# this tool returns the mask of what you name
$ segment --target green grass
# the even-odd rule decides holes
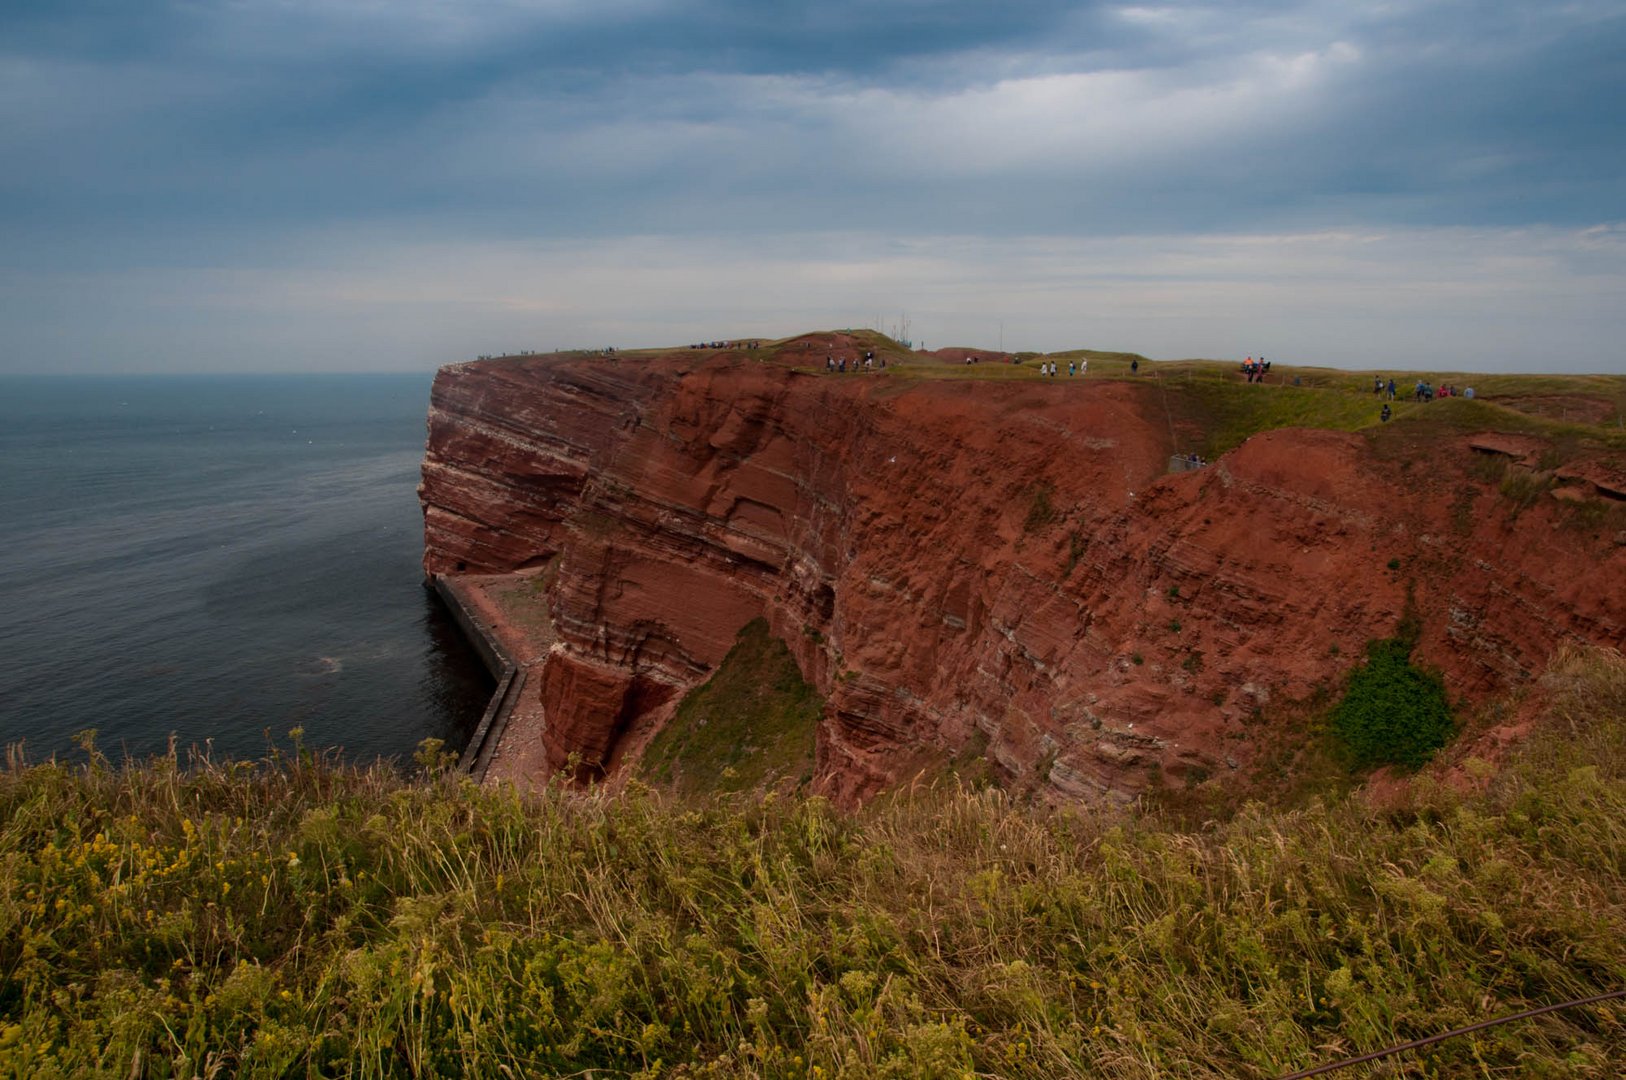
[[[0,776],[0,1076],[524,1076],[1265,1078],[1517,1010],[1626,987],[1626,666],[1616,653],[1564,657],[1546,678],[1553,705],[1519,756],[1500,770],[1469,760],[1487,787],[1469,796],[1423,780],[1407,800],[1376,810],[1357,800],[1318,800],[1289,813],[1254,804],[1227,822],[1185,831],[1154,815],[1031,809],[1000,792],[939,788],[900,793],[856,814],[770,792],[678,803],[633,784],[620,796],[479,789],[437,767],[416,780],[382,767],[356,770],[298,753],[251,765],[175,761],[26,765],[13,758]],[[1626,1055],[1626,1010],[1619,1002],[1487,1030],[1398,1059],[1408,1076],[1614,1077]]]
[[[1618,426],[1626,410],[1626,377],[1615,375],[1554,375],[1510,374],[1504,375],[1448,373],[1438,377],[1438,381],[1475,389],[1476,399],[1493,401],[1537,397],[1586,397],[1610,403],[1614,410],[1613,417],[1604,417],[1603,426]]]
[[[558,575],[560,558],[556,557],[539,572],[513,576],[501,583],[491,583],[486,586],[487,595],[495,602],[510,623],[526,632],[533,642],[552,643],[554,632],[548,601],[548,596]]]
[[[1012,364],[991,360],[971,365],[953,364],[934,361],[923,361],[917,358],[890,362],[884,374],[891,379],[907,382],[927,380],[1005,381],[1041,379],[1036,364]]]
[[[1106,378],[1131,378],[1131,361],[1140,361],[1142,379],[1148,376],[1152,362],[1137,354],[1079,349],[1048,354],[1027,352],[1014,354],[1015,362],[1009,363],[996,359],[985,359],[977,364],[949,363],[905,352],[899,359],[889,359],[887,374],[905,380],[962,380],[981,381],[1044,380],[1056,384],[1083,385]],[[1089,375],[1067,377],[1064,370],[1069,360],[1087,359],[1090,364]],[[1040,360],[1056,362],[1061,373],[1053,378],[1039,375]]]
[[[1591,448],[1626,449],[1626,431],[1618,422],[1626,396],[1626,378],[1611,376],[1495,376],[1455,375],[1429,376],[1431,381],[1476,386],[1477,399],[1441,398],[1425,405],[1408,400],[1403,391],[1418,377],[1396,378],[1402,397],[1391,404],[1394,418],[1387,426],[1378,419],[1383,400],[1371,392],[1372,374],[1309,368],[1276,367],[1267,383],[1250,385],[1237,379],[1233,365],[1204,361],[1157,363],[1151,373],[1160,381],[1173,422],[1200,433],[1195,448],[1209,458],[1220,455],[1258,432],[1293,426],[1351,431],[1365,430],[1375,438],[1392,441],[1491,430],[1536,435],[1559,443],[1565,461]],[[1611,404],[1615,419],[1601,425],[1534,415],[1507,406],[1500,401],[1554,395],[1587,398]]]
[[[1119,364],[1127,369],[1131,363],[1137,361],[1143,366],[1153,363],[1148,357],[1134,352],[1102,350],[1081,348],[1044,354],[1045,358],[1064,362],[1070,360],[1087,360],[1093,363]]]
[[[685,697],[673,718],[650,743],[642,758],[639,774],[650,782],[684,795],[748,790],[788,781],[794,784],[811,777],[816,727],[823,707],[815,688],[804,680],[784,643],[770,635],[766,622],[759,618],[744,626],[738,640],[708,681]]]
[[[863,344],[887,356],[886,379],[900,387],[921,380],[1013,381],[1039,379],[1037,360],[1090,360],[1090,376],[1065,380],[1065,385],[1082,387],[1103,379],[1132,380],[1161,394],[1153,409],[1167,408],[1169,422],[1181,430],[1182,449],[1194,449],[1209,458],[1217,457],[1255,434],[1284,427],[1299,426],[1348,431],[1364,430],[1391,439],[1391,432],[1407,430],[1414,436],[1487,430],[1529,433],[1570,445],[1573,454],[1592,448],[1626,449],[1626,377],[1611,375],[1495,375],[1452,372],[1382,372],[1395,378],[1400,397],[1392,405],[1394,421],[1382,426],[1378,416],[1384,400],[1370,392],[1374,372],[1276,364],[1265,384],[1246,385],[1232,361],[1197,360],[1153,361],[1134,353],[1085,349],[1017,354],[1022,363],[986,362],[969,366],[929,360],[872,331],[852,331]],[[1420,377],[1433,383],[1475,387],[1476,399],[1441,398],[1425,406],[1409,400],[1408,391]],[[1550,408],[1557,416],[1532,412],[1542,399],[1597,402],[1605,415],[1597,422],[1585,421],[1562,401]],[[820,364],[804,363],[805,370],[823,372]],[[1133,361],[1139,361],[1139,376],[1130,375]],[[784,354],[794,362],[799,354]]]
[[[1379,423],[1379,407],[1370,394],[1364,396],[1338,389],[1302,385],[1246,384],[1229,375],[1207,371],[1186,373],[1158,372],[1174,422],[1200,432],[1195,449],[1206,458],[1214,459],[1259,432],[1294,426],[1352,431]]]
[[[886,376],[896,381],[939,380],[1006,381],[1040,378],[1035,360],[1090,360],[1089,380],[1130,378],[1130,362],[1139,361],[1139,380],[1157,380],[1168,396],[1170,412],[1202,433],[1192,447],[1212,458],[1232,448],[1254,433],[1292,425],[1355,431],[1377,425],[1381,399],[1371,393],[1373,372],[1276,363],[1266,384],[1249,386],[1241,381],[1235,362],[1197,359],[1154,361],[1132,352],[1086,349],[1017,354],[1022,363],[951,364],[929,359],[881,333],[862,329],[840,331],[887,358]],[[1626,375],[1493,374],[1443,371],[1409,372],[1380,369],[1383,376],[1395,378],[1401,399],[1394,403],[1395,416],[1438,430],[1482,430],[1521,431],[1558,439],[1578,440],[1613,449],[1626,449]],[[1408,400],[1408,389],[1421,377],[1434,384],[1475,388],[1476,400],[1441,399],[1423,408]],[[795,338],[764,342],[763,355],[789,361],[811,372],[822,372],[822,353],[816,361],[788,347]],[[1603,412],[1597,421],[1584,420],[1565,400],[1598,402]],[[658,355],[672,350],[636,350],[638,355]]]

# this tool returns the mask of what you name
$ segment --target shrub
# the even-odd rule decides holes
[[[1517,509],[1522,510],[1533,506],[1552,486],[1552,480],[1550,475],[1510,469],[1503,477],[1498,487],[1502,495],[1513,502]]]
[[[1041,482],[1032,489],[1031,502],[1024,523],[1024,532],[1032,532],[1045,528],[1055,521],[1058,514],[1051,500],[1053,489],[1049,483]]]
[[[1410,661],[1413,638],[1402,636],[1368,643],[1366,664],[1351,671],[1345,695],[1333,713],[1333,729],[1358,767],[1394,764],[1417,769],[1452,736],[1454,728],[1442,682],[1437,675],[1417,668]]]
[[[1070,576],[1071,572],[1075,569],[1087,546],[1085,539],[1075,530],[1068,535],[1068,557],[1063,574],[1063,578]]]

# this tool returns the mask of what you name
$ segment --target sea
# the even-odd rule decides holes
[[[304,747],[330,749],[351,762],[406,758],[427,737],[461,750],[485,706],[491,680],[436,598],[421,584],[422,520],[415,490],[424,448],[430,375],[320,375],[259,376],[0,377],[0,745],[20,746],[29,760],[82,754],[83,733],[94,728],[96,748],[115,760],[167,751],[251,761],[290,747],[297,728]]]

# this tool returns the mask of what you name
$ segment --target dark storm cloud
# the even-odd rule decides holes
[[[133,16],[125,5],[26,6],[5,16],[6,218],[87,223],[134,219],[271,221],[454,213],[498,223],[511,213],[542,229],[801,226],[841,214],[845,224],[988,230],[1249,226],[1332,211],[1351,219],[1429,222],[1581,221],[1618,213],[1626,23],[1617,4],[1524,7],[1458,3],[1387,5],[1382,16],[1311,3],[1122,6],[1045,3],[714,3],[253,3],[168,5]],[[1114,127],[1113,114],[1134,116],[1136,128]]]
[[[141,275],[173,272],[194,288],[214,274],[234,287],[324,258],[354,278],[382,272],[387,237],[472,259],[487,244],[578,244],[633,251],[651,236],[696,243],[726,237],[735,255],[809,236],[971,237],[1005,260],[1017,260],[1005,238],[1150,238],[1132,261],[1175,280],[1177,261],[1149,258],[1177,238],[1402,231],[1543,229],[1543,250],[1563,251],[1563,234],[1621,222],[1626,155],[1626,2],[1580,0],[1544,5],[1446,0],[1261,0],[1239,3],[748,2],[744,0],[195,0],[141,4],[12,2],[0,10],[0,329],[32,343],[52,341],[52,315],[106,294],[105,311],[179,311],[186,291],[152,291]],[[1601,264],[1610,283],[1620,254],[1614,242],[1580,247],[1551,265]],[[199,327],[227,327],[234,300],[211,285]],[[1396,254],[1434,248],[1421,241],[1379,245]]]

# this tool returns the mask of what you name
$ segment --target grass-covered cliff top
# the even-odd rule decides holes
[[[262,763],[10,764],[0,776],[0,1076],[297,1076],[1268,1077],[1526,1008],[1626,987],[1626,666],[1615,653],[1562,657],[1546,679],[1552,706],[1511,761],[1465,763],[1485,789],[1471,795],[1422,779],[1411,796],[1382,810],[1341,798],[1287,813],[1256,806],[1194,832],[1149,816],[1022,808],[995,791],[918,790],[845,815],[821,801],[746,794],[681,805],[636,788],[616,797],[475,789],[424,757],[424,776],[340,767],[297,751]],[[1620,1001],[1487,1030],[1400,1058],[1407,1075],[1611,1077],[1626,1059],[1626,1009]]]
[[[1626,375],[1484,374],[1457,372],[1354,371],[1277,363],[1261,383],[1246,383],[1236,362],[1209,360],[1153,361],[1137,354],[1078,349],[1050,354],[1018,353],[1010,364],[996,359],[968,366],[903,352],[889,362],[888,371],[906,378],[959,379],[1040,379],[1039,364],[1054,360],[1061,372],[1046,382],[1081,385],[1092,379],[1131,380],[1156,393],[1171,422],[1189,432],[1195,445],[1184,447],[1215,458],[1256,433],[1294,425],[1346,431],[1379,430],[1383,397],[1373,393],[1374,375],[1395,380],[1397,392],[1390,431],[1508,431],[1535,435],[1563,443],[1626,451]],[[1474,389],[1475,399],[1438,397],[1427,404],[1412,400],[1419,379],[1437,388]],[[1089,376],[1067,376],[1067,364],[1087,359]]]
[[[1626,375],[1494,374],[1445,371],[1348,370],[1274,362],[1262,385],[1244,382],[1237,361],[1199,359],[1156,361],[1132,352],[1075,349],[1045,354],[955,348],[918,352],[875,330],[858,329],[810,333],[784,339],[739,343],[747,347],[696,351],[701,357],[720,351],[746,359],[773,361],[822,374],[826,354],[852,356],[865,349],[887,359],[886,371],[870,373],[896,380],[1038,381],[1040,362],[1056,361],[1061,373],[1051,383],[1080,385],[1096,379],[1132,380],[1160,396],[1158,404],[1191,443],[1179,449],[1216,457],[1257,433],[1290,425],[1351,431],[1379,429],[1382,399],[1372,393],[1375,374],[1396,382],[1393,422],[1383,430],[1410,429],[1414,432],[1499,430],[1537,435],[1570,446],[1626,451]],[[1426,405],[1411,400],[1417,381],[1475,391],[1475,399],[1440,398]],[[618,355],[644,359],[673,354],[673,349],[642,349]],[[1088,377],[1065,375],[1069,361],[1089,361]],[[965,354],[977,354],[980,363],[965,365]]]

